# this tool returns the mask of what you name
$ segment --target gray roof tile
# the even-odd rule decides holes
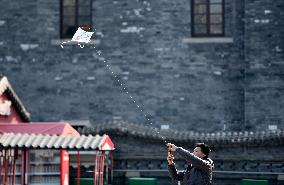
[[[86,127],[78,131],[83,134],[104,133],[111,135],[120,135],[118,136],[126,135],[130,135],[130,136],[153,140],[162,140],[162,135],[167,141],[184,142],[190,142],[194,143],[199,142],[204,142],[209,143],[213,145],[222,144],[229,145],[233,144],[240,145],[259,145],[271,144],[271,140],[276,145],[284,145],[284,130],[271,131],[249,132],[248,131],[242,132],[226,132],[206,133],[202,133],[190,131],[166,130],[161,130],[153,127],[145,126],[137,124],[133,124],[121,121],[114,121],[109,123],[99,124],[94,124],[93,127]],[[157,134],[156,130],[157,131],[161,134]]]
[[[13,147],[24,148],[30,148],[55,149],[86,150],[112,150],[115,148],[110,148],[106,149],[102,147],[103,142],[109,137],[106,135],[101,136],[99,135],[89,135],[87,136],[83,135],[79,137],[70,136],[70,135],[66,136],[50,135],[43,135],[39,134],[37,135],[33,134],[7,133],[3,133],[5,134],[0,134],[0,147],[8,147],[15,148]]]

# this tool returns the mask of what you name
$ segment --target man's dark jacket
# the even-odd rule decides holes
[[[176,148],[176,152],[184,158],[189,164],[186,170],[183,171],[178,173],[174,164],[170,165],[168,165],[168,170],[171,178],[176,181],[181,181],[182,185],[211,185],[212,181],[212,171],[214,166],[212,160],[208,158],[209,159],[204,159],[204,160],[193,155],[193,154],[186,150],[180,147]]]

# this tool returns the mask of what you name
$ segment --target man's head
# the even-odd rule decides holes
[[[200,158],[204,159],[208,158],[210,151],[209,147],[205,144],[203,143],[197,143],[195,146],[193,153],[194,155]]]

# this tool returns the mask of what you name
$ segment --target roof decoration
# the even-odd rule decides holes
[[[3,76],[0,75],[0,95],[1,95],[5,92],[6,92],[12,102],[12,103],[15,107],[19,113],[24,122],[30,122],[31,118],[30,117],[30,113],[28,112],[11,86],[11,85],[8,80],[7,77]]]

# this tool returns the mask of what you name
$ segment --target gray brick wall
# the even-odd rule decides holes
[[[234,42],[220,42],[195,43],[183,41],[191,37],[190,22],[190,1],[133,1],[93,0],[93,25],[97,30],[94,36],[98,49],[102,51],[102,55],[98,56],[95,49],[90,46],[81,49],[77,46],[67,46],[62,49],[58,43],[60,29],[59,18],[60,5],[59,0],[48,1],[38,0],[28,0],[21,2],[3,0],[1,4],[0,33],[0,71],[9,78],[15,90],[27,108],[31,112],[33,121],[50,121],[84,119],[90,119],[96,122],[101,122],[113,119],[121,119],[131,122],[145,124],[146,120],[144,116],[121,90],[118,84],[103,64],[103,58],[110,64],[112,69],[126,85],[129,92],[148,114],[156,125],[168,124],[173,128],[183,128],[199,131],[217,131],[225,128],[231,130],[258,129],[267,128],[267,124],[273,123],[283,128],[283,26],[283,21],[279,18],[283,8],[283,1],[277,0],[272,3],[259,1],[225,1],[225,38],[230,38]],[[271,10],[271,13],[264,14],[264,10]]]
[[[279,17],[282,17],[284,13],[283,8],[284,6],[283,1],[279,0],[272,3],[267,1],[264,2],[260,1],[247,1],[245,8],[246,11],[245,16],[245,44],[246,72],[246,88],[245,105],[246,109],[245,114],[247,127],[251,128],[262,129],[266,128],[266,125],[271,124],[279,125],[279,127],[283,128],[284,103],[283,94],[284,82],[283,84],[284,64],[283,58],[284,38],[283,40],[284,21]]]

